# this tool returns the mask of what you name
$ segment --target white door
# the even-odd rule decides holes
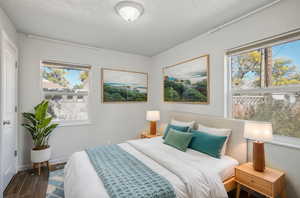
[[[1,125],[1,169],[2,191],[4,190],[14,175],[17,171],[17,159],[16,155],[17,145],[17,115],[16,111],[17,97],[17,58],[17,52],[15,47],[11,44],[3,32],[2,34],[1,60]]]

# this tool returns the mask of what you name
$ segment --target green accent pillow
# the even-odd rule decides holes
[[[164,144],[166,144],[185,152],[186,151],[189,144],[193,136],[191,133],[183,133],[183,132],[172,129],[170,129],[168,133],[168,134],[165,139]]]
[[[193,136],[191,141],[189,145],[189,148],[209,155],[216,158],[220,158],[222,149],[225,142],[227,138],[227,136],[218,136],[207,133],[194,130],[192,130],[191,133]]]
[[[179,126],[168,124],[168,125],[165,130],[163,138],[164,139],[166,138],[170,129],[174,129],[180,132],[187,132],[189,131],[189,127],[187,126]]]

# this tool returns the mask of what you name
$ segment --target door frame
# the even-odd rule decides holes
[[[15,87],[16,85],[15,94],[15,102],[17,109],[15,113],[15,120],[16,140],[16,150],[18,150],[18,140],[19,122],[18,115],[19,117],[18,110],[18,90],[18,86],[19,58],[19,54],[17,46],[9,37],[6,33],[5,31],[0,29],[0,77],[1,75],[0,82],[0,194],[0,198],[2,198],[4,190],[3,181],[2,169],[3,165],[3,158],[2,160],[3,155],[2,153],[3,151],[2,146],[3,146],[2,142],[3,138],[2,136],[3,124],[3,116],[2,118],[3,112],[3,94],[2,83],[1,79],[3,75],[3,68],[2,70],[3,64],[3,50],[7,44],[11,46],[15,51],[16,55],[16,63],[17,65],[15,75]],[[16,170],[16,174],[18,170],[18,154],[16,157],[16,165],[15,163]]]

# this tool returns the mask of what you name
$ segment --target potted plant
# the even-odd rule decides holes
[[[53,131],[58,125],[59,124],[52,124],[51,122],[53,118],[52,116],[48,114],[48,106],[49,102],[47,100],[43,100],[41,103],[34,107],[34,113],[26,112],[22,113],[23,116],[25,121],[22,125],[24,127],[29,131],[32,137],[34,147],[31,151],[31,161],[34,163],[38,163],[45,162],[49,160],[51,155],[51,149],[48,143],[49,137],[50,135]]]

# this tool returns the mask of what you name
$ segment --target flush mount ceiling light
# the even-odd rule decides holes
[[[144,10],[143,6],[140,4],[135,2],[129,1],[120,1],[115,7],[116,12],[125,20],[128,22],[131,22],[136,20],[143,14]]]

